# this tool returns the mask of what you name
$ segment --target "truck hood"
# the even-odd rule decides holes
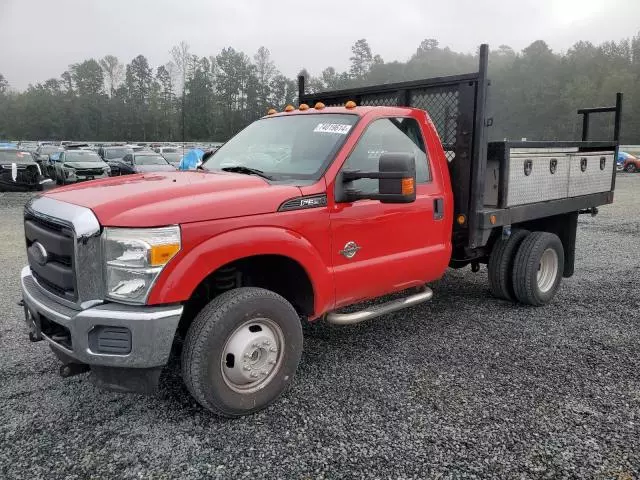
[[[44,195],[58,200],[90,208],[103,226],[148,227],[187,223],[275,212],[284,201],[302,195],[297,186],[272,184],[257,176],[223,172],[209,173],[197,171],[173,171],[119,176],[55,189]]]

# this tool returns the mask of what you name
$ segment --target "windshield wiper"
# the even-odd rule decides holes
[[[261,170],[239,165],[235,166],[231,166],[225,167],[220,168],[220,170],[228,172],[239,173],[243,174],[256,175],[269,180],[273,180],[273,177],[266,174]]]

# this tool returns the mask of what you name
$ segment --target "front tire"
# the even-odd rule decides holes
[[[300,318],[290,303],[276,293],[260,288],[246,287],[227,291],[207,304],[195,318],[187,333],[182,354],[182,375],[187,389],[202,406],[221,416],[236,417],[253,413],[270,405],[291,383],[301,357],[303,341]]]
[[[636,168],[635,164],[631,163],[630,163],[625,167],[625,171],[629,173],[634,173],[636,172]]]
[[[513,284],[515,297],[522,303],[537,306],[545,305],[551,301],[558,289],[563,275],[564,261],[564,251],[560,239],[554,234],[546,232],[533,232],[523,240],[515,256],[513,270]]]

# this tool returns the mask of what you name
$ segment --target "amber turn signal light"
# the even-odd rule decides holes
[[[415,183],[413,178],[403,178],[401,183],[401,187],[402,195],[411,195],[414,193],[415,189]]]
[[[151,266],[161,266],[166,264],[180,249],[180,244],[166,244],[164,245],[155,245],[151,247],[149,258],[149,262]]]
[[[465,215],[461,214],[457,216],[457,222],[459,225],[463,225],[465,223],[466,219]]]

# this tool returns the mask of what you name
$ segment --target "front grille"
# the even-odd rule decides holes
[[[96,168],[92,169],[76,169],[76,175],[85,176],[99,176],[103,174],[105,172],[100,168]]]
[[[74,302],[77,298],[76,274],[74,260],[74,250],[75,244],[73,231],[70,226],[57,222],[53,219],[46,219],[26,212],[24,222],[28,262],[34,277],[41,287],[66,300]],[[46,259],[43,257],[41,247],[35,243],[40,244],[46,253]]]

